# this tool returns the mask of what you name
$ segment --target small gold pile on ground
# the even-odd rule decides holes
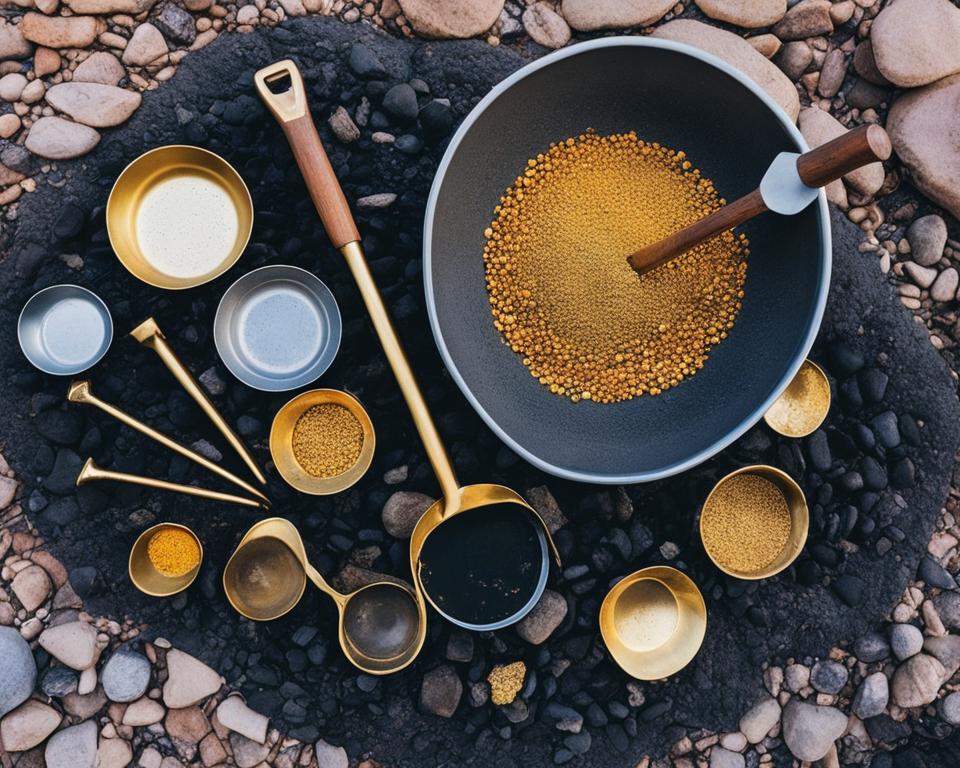
[[[657,395],[697,372],[707,359],[709,349],[728,336],[741,305],[749,244],[744,236],[727,232],[699,246],[660,268],[640,277],[630,267],[625,258],[643,246],[671,234],[725,205],[712,183],[692,167],[684,152],[640,140],[634,132],[601,137],[591,130],[553,145],[533,160],[502,197],[486,235],[484,254],[486,280],[495,326],[541,384],[574,401],[616,402],[646,394]]]
[[[358,461],[363,444],[363,430],[359,420],[346,408],[336,403],[324,403],[310,407],[301,414],[294,427],[292,437],[292,447],[295,459],[305,472],[315,477],[334,477],[347,471]]]
[[[154,568],[166,577],[180,577],[190,572],[199,564],[201,555],[199,546],[194,538],[187,532],[178,528],[163,528],[153,535],[147,543],[147,555]]]
[[[722,567],[735,572],[750,573],[759,571],[767,567],[780,555],[787,543],[791,529],[791,517],[787,501],[777,485],[763,477],[748,473],[731,476],[715,489],[702,510],[701,531],[704,546],[711,558]]]
[[[502,706],[511,704],[519,693],[523,686],[526,673],[526,667],[524,662],[519,661],[506,665],[497,665],[490,672],[487,679],[491,687],[491,700],[494,705]]]
[[[805,363],[784,392],[767,411],[764,418],[771,427],[780,434],[792,437],[800,437],[808,435],[819,427],[829,410],[831,397],[829,384],[819,372],[809,364]]]

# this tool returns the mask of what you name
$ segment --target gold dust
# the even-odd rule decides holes
[[[749,252],[746,237],[727,232],[699,246],[661,268],[640,277],[625,262],[629,254],[684,227],[725,204],[711,182],[694,169],[684,153],[639,139],[634,132],[602,136],[591,131],[555,144],[534,159],[501,198],[485,237],[484,257],[488,292],[495,326],[535,378],[557,395],[609,404],[646,394],[657,395],[702,369],[711,348],[727,337],[740,310]]]
[[[148,558],[158,572],[168,577],[180,577],[192,571],[200,562],[201,552],[196,540],[188,533],[178,528],[163,528],[155,533],[149,540],[147,546],[147,552]]]
[[[342,474],[355,465],[363,447],[363,428],[357,418],[344,406],[334,403],[324,403],[307,408],[299,417],[294,427],[292,437],[292,447],[295,459],[305,472],[315,477],[332,477]]]
[[[764,417],[769,426],[777,432],[789,437],[803,437],[815,431],[823,421],[830,407],[831,396],[829,384],[821,373],[806,360],[785,391],[774,403],[766,413]]]
[[[513,702],[523,686],[526,673],[526,667],[524,662],[518,661],[505,665],[497,665],[492,669],[487,678],[491,688],[491,702],[496,705],[508,705]]]
[[[741,473],[728,478],[716,487],[704,506],[701,519],[701,529],[704,546],[711,558],[723,568],[740,573],[751,573],[763,570],[776,560],[788,542],[791,529],[791,514],[784,495],[777,485],[763,477],[749,473]]]

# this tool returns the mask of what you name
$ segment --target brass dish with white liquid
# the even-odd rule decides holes
[[[252,229],[253,207],[249,191],[237,171],[221,157],[202,148],[185,145],[168,145],[148,151],[129,164],[115,182],[107,203],[106,216],[109,239],[117,257],[131,274],[154,287],[176,289],[195,287],[218,277],[236,263],[246,246]]]

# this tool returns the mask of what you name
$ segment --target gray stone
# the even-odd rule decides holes
[[[923,706],[935,700],[945,675],[945,668],[936,658],[923,652],[911,657],[898,667],[893,677],[891,685],[891,693],[894,704],[902,708],[909,708]]]
[[[398,491],[391,495],[386,502],[382,511],[382,521],[385,529],[393,538],[404,539],[409,538],[421,516],[435,502],[433,498],[421,493],[412,491]]]
[[[886,675],[882,672],[876,672],[865,677],[858,688],[851,703],[851,709],[855,715],[862,719],[878,716],[885,710],[889,699],[889,685]]]
[[[930,289],[930,296],[934,301],[941,302],[948,302],[953,300],[957,293],[957,289],[960,284],[960,273],[953,267],[948,267],[939,274]]]
[[[923,650],[938,660],[943,666],[945,670],[944,675],[945,679],[952,677],[960,667],[960,635],[945,635],[937,637],[929,637],[924,640]]]
[[[945,221],[940,215],[931,214],[917,219],[911,224],[906,233],[907,239],[911,247],[910,258],[922,266],[931,266],[937,263],[942,257],[948,234]]]
[[[844,664],[831,660],[821,660],[814,664],[811,670],[810,683],[819,692],[833,695],[839,693],[847,682],[848,672]]]
[[[102,669],[101,682],[106,696],[112,701],[122,703],[128,703],[136,700],[145,694],[150,681],[151,667],[149,660],[142,654],[127,648],[118,648],[110,657]]]
[[[185,45],[191,45],[197,37],[196,24],[193,16],[175,4],[171,3],[164,6],[162,11],[155,21],[162,34],[172,41]]]
[[[938,708],[941,717],[947,722],[955,726],[960,725],[960,692],[953,692],[940,701]]]
[[[745,768],[745,760],[744,756],[736,752],[728,750],[718,745],[712,748],[710,756],[709,768]]]
[[[459,703],[463,690],[463,685],[455,669],[450,665],[442,665],[431,670],[424,675],[421,686],[420,697],[420,705],[423,711],[445,718],[449,718],[453,716]]]
[[[920,652],[923,647],[923,636],[921,631],[913,625],[900,623],[892,625],[889,632],[891,649],[896,657],[902,661]]]
[[[0,627],[0,718],[28,699],[36,683],[37,671],[35,662],[29,646],[16,629],[8,627]]]
[[[833,707],[815,705],[793,700],[788,703],[783,712],[783,740],[793,755],[801,760],[812,762],[823,758],[830,750],[834,743],[846,730],[848,719],[844,713]]]
[[[791,81],[799,79],[813,61],[813,49],[804,41],[791,41],[782,46],[774,61]]]
[[[855,640],[853,651],[857,659],[866,663],[873,663],[887,658],[890,654],[890,648],[886,639],[879,632],[870,632]]]
[[[526,641],[534,645],[538,645],[545,642],[566,616],[568,609],[567,602],[563,595],[547,588],[535,607],[517,625],[517,634]]]
[[[47,743],[44,754],[47,768],[96,768],[97,740],[98,730],[95,721],[89,720],[78,725],[66,728],[54,734]]]
[[[47,159],[62,160],[74,158],[85,154],[96,146],[100,138],[99,134],[95,129],[54,116],[40,118],[32,125],[26,139],[25,146],[34,154]],[[59,491],[48,481],[47,487],[55,493],[73,492],[73,481],[68,488],[58,485]],[[72,472],[74,480],[79,466]],[[58,459],[64,452],[59,451]]]

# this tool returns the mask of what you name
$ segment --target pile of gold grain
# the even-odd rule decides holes
[[[323,403],[306,409],[300,416],[294,426],[291,440],[294,457],[299,465],[311,476],[325,478],[337,476],[353,467],[360,456],[364,440],[362,424],[345,406],[333,403]]]
[[[668,264],[641,277],[627,265],[627,255],[686,226],[725,204],[710,181],[691,165],[684,153],[638,139],[635,133],[600,136],[591,131],[550,146],[548,151],[528,161],[527,169],[505,193],[485,234],[486,281],[495,325],[535,378],[559,396],[609,403],[665,391],[701,369],[712,347],[728,336],[741,305],[749,251],[746,237],[728,232],[697,247]]]
[[[782,552],[788,541],[791,530],[791,515],[786,499],[777,485],[763,477],[749,473],[741,473],[728,478],[711,493],[701,513],[701,533],[704,546],[713,561],[726,570],[741,573],[755,573],[769,567]]]

